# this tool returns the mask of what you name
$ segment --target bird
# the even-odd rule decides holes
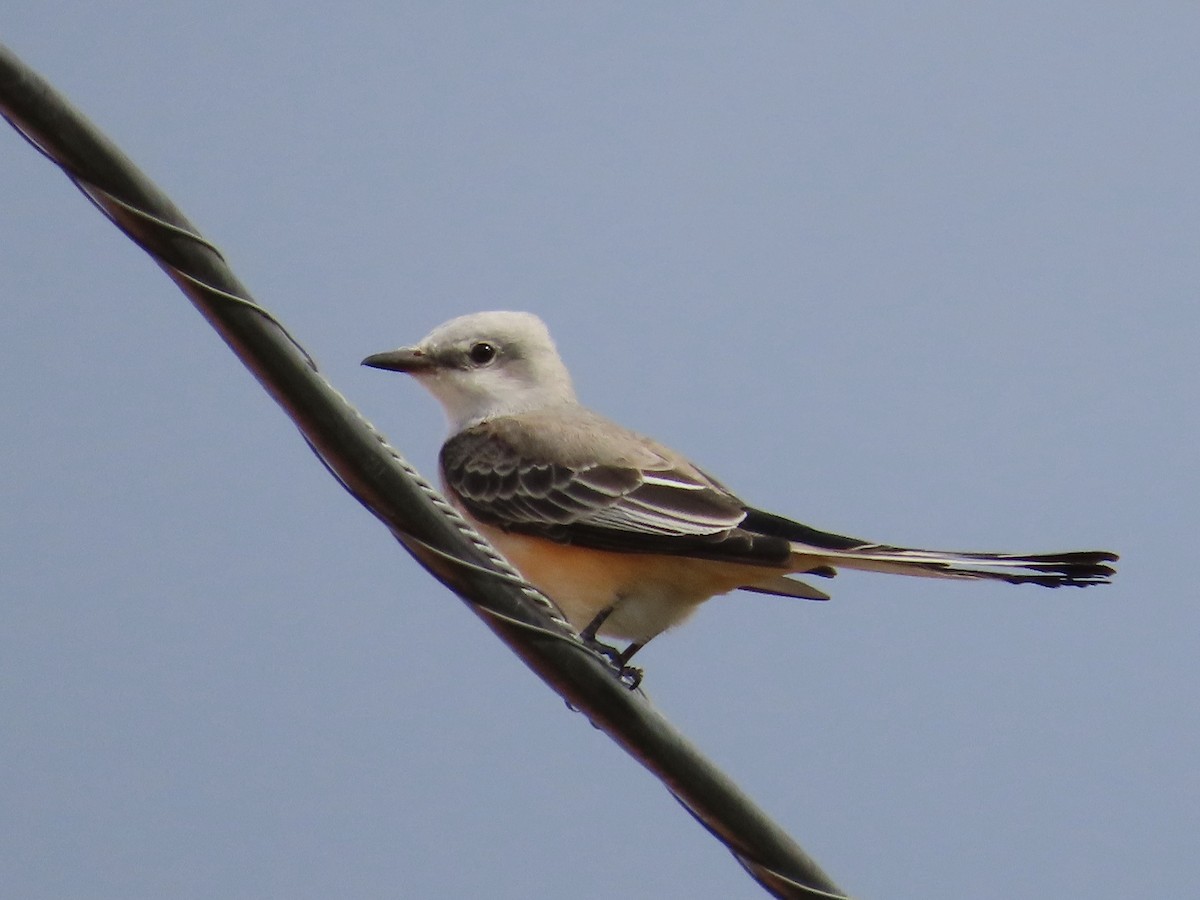
[[[459,316],[435,328],[417,344],[370,355],[362,365],[411,375],[441,403],[451,430],[438,455],[444,493],[459,512],[511,562],[524,579],[550,598],[581,637],[610,651],[621,667],[652,638],[682,623],[706,600],[738,589],[809,600],[829,600],[828,594],[796,576],[832,577],[840,568],[926,577],[1000,581],[1053,587],[1109,584],[1117,554],[1098,550],[1031,554],[941,551],[901,547],[824,531],[752,506],[675,450],[624,427],[579,403],[569,372],[543,320],[528,312],[492,311]],[[601,637],[628,643],[622,651],[598,642]]]

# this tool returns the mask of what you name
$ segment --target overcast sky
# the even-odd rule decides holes
[[[738,593],[709,603],[687,627],[659,638],[639,656],[653,701],[794,835],[844,888],[863,898],[1178,897],[1194,895],[1200,814],[1200,605],[1193,568],[1198,524],[1200,10],[1193,4],[351,3],[324,10],[250,0],[202,3],[68,1],[13,5],[0,38],[76,102],[217,242],[258,299],[277,313],[349,398],[429,474],[445,427],[436,404],[405,378],[358,367],[362,356],[413,341],[447,317],[484,308],[530,309],[548,320],[586,402],[681,449],[752,502],[820,527],[901,544],[992,550],[1114,549],[1124,556],[1115,586],[1075,591],[842,574],[827,605]],[[547,689],[328,477],[285,418],[162,273],[11,131],[0,127],[0,354],[0,894],[24,898],[753,898],[761,895],[739,866],[636,764]]]

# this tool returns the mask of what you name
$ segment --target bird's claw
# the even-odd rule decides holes
[[[627,660],[631,654],[629,649],[621,650],[616,647],[602,642],[593,637],[585,635],[584,640],[587,646],[604,657],[616,672],[618,679],[627,685],[630,690],[635,690],[640,686],[644,673],[641,668],[628,665]]]
[[[637,690],[641,684],[644,674],[643,668],[625,665],[620,668],[618,678],[632,691]]]

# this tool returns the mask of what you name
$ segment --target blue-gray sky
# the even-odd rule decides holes
[[[445,427],[433,401],[401,377],[358,368],[362,356],[413,340],[450,315],[487,308],[531,309],[548,320],[588,403],[683,450],[750,500],[815,525],[897,543],[983,549],[1113,548],[1124,554],[1118,584],[1084,593],[842,574],[827,605],[734,594],[643,651],[649,692],[667,714],[787,827],[844,887],[863,897],[951,898],[1186,896],[1193,892],[1200,817],[1199,618],[1192,546],[1198,532],[1197,401],[1200,13],[1192,4],[549,4],[355,3],[324,11],[264,2],[62,2],[11,9],[1,38],[76,101],[223,247],[239,275],[315,355],[336,385],[428,472]],[[162,274],[14,134],[0,129],[0,240],[5,386],[0,396],[0,886],[26,898],[756,897],[755,885],[646,773],[559,701],[328,478],[286,420]]]

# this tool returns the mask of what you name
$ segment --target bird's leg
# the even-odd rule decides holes
[[[645,642],[632,642],[622,651],[618,655],[613,661],[623,667],[627,664],[630,658],[645,646]]]
[[[635,690],[639,687],[644,674],[641,668],[628,665],[629,659],[643,647],[645,642],[631,642],[625,649],[618,654],[614,661],[615,665],[619,667],[621,679],[629,685],[630,690]]]
[[[585,644],[605,657],[615,665],[619,665],[618,661],[622,653],[616,647],[599,641],[597,637],[597,632],[603,624],[611,615],[615,608],[615,603],[600,611],[587,626],[579,632],[580,637]]]
[[[599,612],[587,626],[579,634],[584,643],[604,656],[619,672],[619,677],[628,684],[632,691],[640,685],[643,675],[642,669],[626,665],[629,659],[643,646],[645,642],[635,642],[628,645],[623,651],[598,640],[597,633],[604,623],[612,614],[616,607],[615,603]]]
[[[579,633],[584,642],[593,645],[599,644],[597,637],[598,630],[603,624],[612,614],[616,607],[616,603],[601,610],[585,628]]]

